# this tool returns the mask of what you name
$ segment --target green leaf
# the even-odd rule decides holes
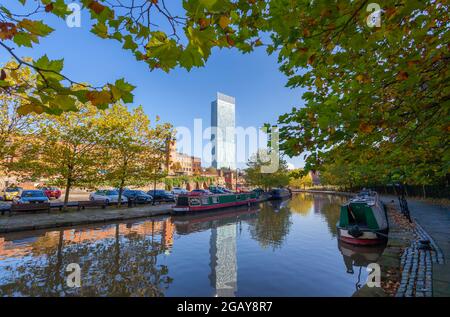
[[[137,49],[138,46],[134,41],[131,35],[127,35],[123,37],[124,41],[123,49],[128,49],[133,51]]]
[[[103,23],[102,23],[98,22],[100,23],[95,24],[92,29],[91,31],[94,35],[95,34],[104,39],[108,37],[108,30],[107,26]]]
[[[118,91],[114,92],[117,94],[120,94],[122,100],[126,103],[132,103],[133,101],[133,94],[131,93],[135,88],[136,87],[128,83],[122,78],[122,79],[117,80],[114,85],[116,87]]]
[[[13,41],[19,46],[32,47],[32,43],[38,43],[38,39],[32,35],[28,33],[24,32],[19,32],[15,34]]]
[[[49,60],[49,58],[45,55],[44,55],[35,62],[34,61],[34,66],[39,68],[43,70],[57,72],[61,72],[63,68],[64,63],[64,59],[56,60]]]
[[[32,34],[36,36],[44,37],[48,35],[54,31],[54,29],[53,29],[41,21],[30,20],[28,19],[24,19],[18,23],[18,27],[22,28],[28,31]]]

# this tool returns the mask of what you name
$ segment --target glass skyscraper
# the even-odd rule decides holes
[[[236,169],[236,151],[235,122],[235,98],[217,92],[217,99],[211,103],[211,126],[212,130],[211,134],[212,152],[212,166],[218,169],[223,168],[227,168]]]

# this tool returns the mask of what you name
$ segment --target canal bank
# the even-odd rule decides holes
[[[450,297],[450,206],[446,206],[439,204],[413,199],[408,199],[408,205],[410,212],[412,218],[417,225],[417,234],[420,238],[431,241],[431,247],[436,251],[431,258],[420,259],[420,255],[413,250],[418,247],[417,243],[411,247],[409,254],[405,255],[406,267],[408,268],[410,262],[414,265],[415,260],[426,264],[431,267],[432,285],[432,292],[434,297]],[[385,201],[394,201],[396,208],[399,209],[398,200],[393,196],[385,196],[381,198]]]
[[[34,230],[48,229],[62,227],[91,224],[142,218],[170,214],[172,205],[167,204],[159,205],[146,205],[130,208],[126,208],[88,209],[80,211],[57,212],[30,214],[16,214],[9,217],[7,214],[0,217],[0,233],[5,233]]]
[[[408,200],[412,224],[399,212],[400,208],[395,197],[386,196],[381,198],[387,206],[390,226],[389,237],[386,248],[377,262],[381,269],[381,288],[370,288],[366,285],[356,292],[353,296],[376,297],[392,296],[399,297],[450,297],[450,276],[449,257],[450,251],[449,244],[450,212],[449,208],[412,199]]]
[[[356,292],[353,296],[386,296],[409,297],[450,297],[450,206],[412,198],[408,198],[408,205],[413,222],[411,225],[399,212],[400,208],[398,198],[394,196],[382,195],[381,199],[388,207],[389,221],[391,225],[387,247],[377,262],[381,268],[383,288],[369,288],[365,286]],[[297,190],[299,192],[353,196],[355,193],[343,192],[307,190]],[[422,245],[420,241],[430,241],[429,247]]]
[[[395,296],[402,279],[402,267],[401,258],[403,253],[411,244],[414,239],[413,227],[396,209],[393,204],[386,204],[389,224],[389,236],[386,247],[381,255],[376,262],[380,266],[381,274],[381,287],[368,287],[367,284],[358,290],[352,295],[355,297],[382,297]]]

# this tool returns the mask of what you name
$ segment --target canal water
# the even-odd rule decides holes
[[[351,296],[367,279],[366,265],[375,262],[383,251],[381,247],[358,248],[338,243],[335,225],[339,216],[339,206],[347,199],[341,196],[296,193],[289,201],[267,202],[251,208],[241,208],[186,216],[153,218],[124,223],[118,223],[45,231],[0,235],[0,296]],[[68,281],[76,284],[77,264],[80,269],[80,287],[69,287]]]

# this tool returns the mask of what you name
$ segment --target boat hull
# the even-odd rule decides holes
[[[183,214],[196,212],[216,210],[233,207],[246,206],[250,206],[259,202],[258,196],[249,193],[247,194],[220,194],[216,195],[194,196],[187,196],[179,197],[177,205],[172,208],[174,214]]]
[[[382,230],[374,232],[370,231],[361,230],[362,235],[355,237],[350,234],[347,229],[338,227],[338,237],[340,241],[350,244],[355,245],[377,245],[386,243],[388,230]]]
[[[275,189],[274,191],[273,189],[270,195],[269,200],[282,200],[291,198],[292,196],[291,192],[290,192],[286,189]]]

